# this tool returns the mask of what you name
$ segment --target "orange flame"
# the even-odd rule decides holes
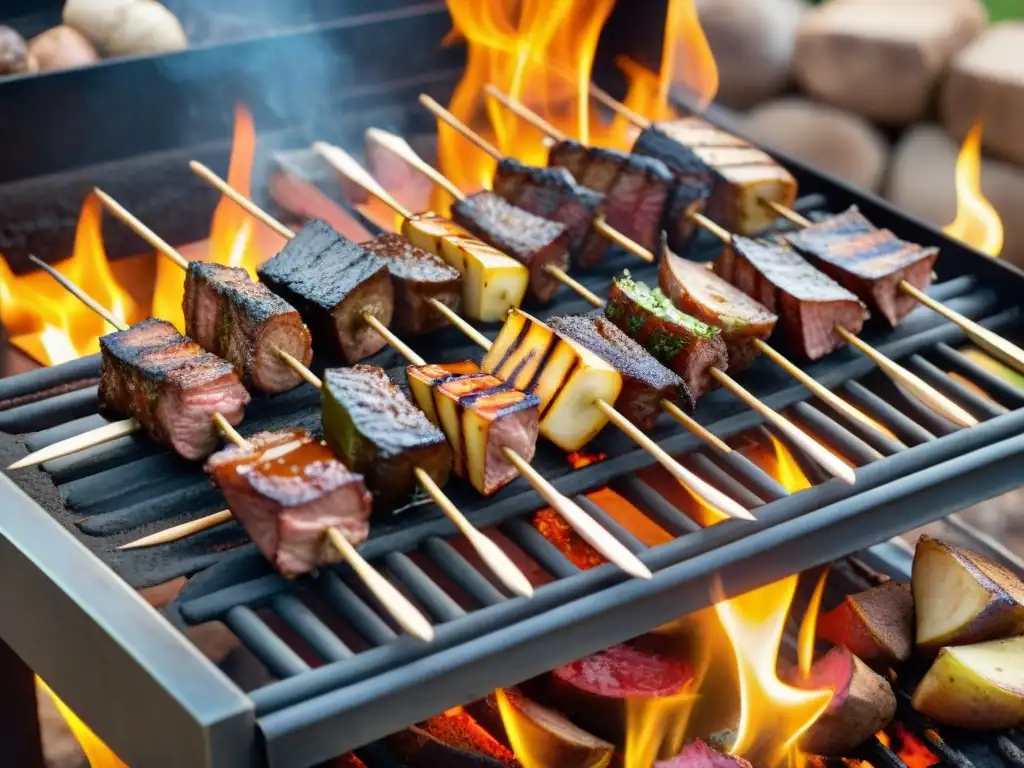
[[[981,146],[983,127],[980,121],[973,125],[965,138],[956,163],[955,180],[957,199],[957,213],[953,222],[944,228],[944,232],[991,256],[998,256],[1002,250],[1004,239],[1003,223],[998,213],[981,191]]]
[[[825,568],[820,575],[811,598],[798,634],[798,667],[801,675],[805,678],[809,675],[813,664],[814,656],[817,621],[830,568]]]
[[[49,694],[59,712],[66,722],[82,749],[90,768],[127,768],[126,764],[121,761],[91,730],[86,724],[82,721],[65,705],[43,681],[37,677],[36,680],[40,688]]]

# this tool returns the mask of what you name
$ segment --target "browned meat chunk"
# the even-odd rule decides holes
[[[260,279],[279,296],[297,308],[312,332],[315,344],[329,353],[339,354],[347,362],[356,362],[381,350],[387,343],[364,319],[365,314],[370,314],[386,326],[390,325],[394,307],[394,293],[391,278],[384,261],[356,244],[343,238],[321,220],[310,220],[278,254],[258,268]]]
[[[681,258],[665,248],[662,252],[659,273],[659,285],[662,291],[681,310],[712,326],[720,328],[727,348],[730,373],[736,373],[748,367],[760,353],[754,340],[768,340],[779,317],[703,265]]]
[[[751,763],[739,756],[725,754],[717,751],[700,739],[695,739],[687,744],[677,756],[667,760],[656,762],[652,768],[752,768]]]
[[[109,334],[100,339],[102,362],[99,395],[104,407],[123,415],[135,418],[155,441],[170,447],[186,459],[199,460],[210,454],[220,442],[220,435],[212,417],[219,412],[232,426],[240,423],[251,397],[230,363],[201,349],[194,341],[183,336],[168,322],[151,318],[122,331]]]
[[[314,439],[303,429],[290,429],[277,432],[263,432],[252,436],[245,447],[229,446],[210,457],[206,468],[224,495],[231,510],[264,555],[287,578],[295,578],[324,565],[341,562],[341,558],[325,535],[328,529],[336,529],[356,546],[368,536],[371,498],[360,475],[352,473],[333,455],[324,442]]]
[[[859,333],[868,315],[867,309],[855,295],[812,266],[797,253],[783,246],[735,236],[731,245],[724,248],[715,265],[715,271],[725,279],[781,317],[785,338],[792,348],[813,361],[840,347],[844,342],[835,329],[839,325],[854,334]]]
[[[395,305],[392,324],[399,330],[413,334],[424,334],[448,325],[447,318],[431,305],[430,299],[436,299],[457,313],[461,311],[462,300],[461,277],[458,271],[449,265],[440,257],[415,246],[399,234],[389,233],[360,244],[363,248],[384,260],[391,275],[394,291]]]
[[[854,207],[844,213],[787,236],[789,242],[822,271],[854,293],[895,327],[916,305],[916,299],[901,292],[899,285],[904,280],[923,292],[931,283],[931,273],[938,255],[938,247],[927,248],[900,240],[890,230],[878,230]]]
[[[484,191],[457,202],[452,207],[453,220],[493,247],[522,263],[529,271],[529,291],[534,298],[542,303],[549,301],[560,286],[560,282],[545,270],[550,265],[565,270],[569,268],[569,233],[564,225],[544,219],[515,206],[493,193]]]
[[[187,333],[207,351],[222,357],[232,363],[245,381],[265,392],[279,393],[299,385],[303,379],[277,354],[279,350],[289,353],[307,366],[312,358],[312,339],[297,310],[260,283],[253,282],[245,269],[194,261],[189,264],[186,277],[183,307]]]

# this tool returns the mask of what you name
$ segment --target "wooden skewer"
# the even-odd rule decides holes
[[[210,169],[198,161],[190,160],[189,165],[190,169],[234,202],[244,208],[260,221],[286,239],[292,239],[296,233],[254,205],[252,209],[247,208],[248,199],[228,184],[218,185],[219,177]]]
[[[188,261],[176,250],[145,225],[119,203],[98,187],[94,187],[93,191],[106,209],[139,235],[150,245],[160,253],[169,259],[183,270],[188,270]]]
[[[178,541],[194,534],[225,523],[235,519],[230,509],[226,509],[198,519],[186,522],[127,543],[116,548],[120,550],[143,548]]]
[[[591,82],[588,89],[589,95],[599,102],[610,108],[616,113],[624,118],[635,126],[643,129],[649,127],[652,122],[648,119],[636,112],[620,101],[616,99],[595,84]]]

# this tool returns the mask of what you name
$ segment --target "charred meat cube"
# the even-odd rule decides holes
[[[580,184],[606,196],[606,217],[609,225],[650,250],[656,249],[658,236],[673,187],[673,178],[668,168],[658,159],[602,148],[588,147],[568,139],[553,146],[549,156],[549,165],[566,168]]]
[[[643,429],[651,429],[661,412],[661,400],[668,400],[684,410],[693,412],[694,401],[686,384],[679,375],[664,366],[642,347],[605,317],[597,313],[549,318],[548,323],[553,330],[585,347],[613,366],[622,377],[623,387],[616,406],[630,421]]]
[[[386,264],[391,276],[394,289],[395,307],[393,317],[393,325],[402,331],[414,334],[424,334],[448,325],[447,319],[431,305],[429,299],[436,299],[457,313],[461,312],[462,300],[461,278],[458,270],[450,266],[439,256],[417,247],[400,235],[391,232],[360,244],[364,249],[380,257]]]
[[[186,459],[199,460],[210,454],[219,445],[220,435],[212,417],[217,412],[234,426],[241,422],[250,397],[233,366],[225,360],[203,350],[192,340],[183,336],[169,322],[150,318],[127,329],[100,337],[102,359],[99,397],[104,407],[117,413],[135,418],[154,440],[171,448]]]
[[[531,296],[541,303],[549,301],[561,284],[545,270],[548,264],[566,270],[569,266],[569,235],[565,225],[544,219],[515,206],[492,192],[482,191],[452,205],[453,220],[498,250],[513,257],[529,270],[529,291]]]
[[[363,318],[367,312],[386,326],[390,325],[394,307],[394,291],[386,263],[376,255],[339,235],[321,220],[311,220],[277,255],[257,268],[260,279],[279,296],[297,308],[311,330],[317,346],[331,353],[339,353],[346,362],[356,362],[381,350],[387,343]]]
[[[797,185],[792,175],[765,152],[699,118],[685,118],[680,120],[654,123],[640,134],[633,148],[633,153],[661,160],[674,175],[676,184],[666,224],[672,247],[680,251],[688,244],[694,229],[688,214],[701,211],[728,230],[748,236],[767,228],[777,216],[763,201],[773,201],[790,208],[795,200]]]
[[[447,482],[452,463],[452,453],[443,433],[414,406],[380,368],[363,365],[325,370],[322,391],[322,416],[325,439],[347,465],[364,476],[380,509],[391,510],[409,499],[417,486],[416,469],[421,468],[441,487]]]
[[[324,442],[315,439],[301,428],[276,432],[263,432],[252,436],[245,447],[230,446],[209,457],[206,468],[224,495],[231,510],[264,555],[285,578],[295,578],[323,565],[341,562],[341,558],[325,535],[328,529],[337,529],[356,546],[368,536],[372,499],[360,475],[352,473],[331,452]]]
[[[823,272],[854,293],[895,327],[916,305],[915,299],[902,293],[899,287],[902,280],[923,291],[930,285],[933,266],[938,256],[938,249],[905,242],[888,230],[877,230],[855,207],[840,215],[787,235],[787,241]]]
[[[307,366],[312,358],[312,339],[297,310],[260,283],[253,281],[245,269],[211,263],[192,261],[186,275],[183,308],[187,333],[206,350],[231,362],[245,381],[265,392],[278,393],[294,388],[302,382],[301,377],[278,355],[278,350],[287,352]]]
[[[703,265],[682,258],[663,248],[659,271],[659,285],[663,293],[682,311],[710,325],[721,329],[727,347],[729,372],[736,373],[748,367],[760,353],[755,340],[767,340],[774,329],[778,317],[761,304]]]
[[[642,346],[657,360],[678,374],[685,381],[695,401],[712,385],[711,367],[727,370],[728,360],[726,345],[720,330],[682,312],[658,289],[651,289],[641,282],[633,281],[628,275],[613,282],[605,312],[606,317]]]
[[[868,315],[867,309],[855,295],[815,268],[794,251],[783,246],[734,236],[731,245],[724,248],[715,265],[715,271],[725,279],[781,317],[784,335],[789,345],[811,360],[817,360],[845,343],[835,329],[838,324],[853,334],[859,333]]]
[[[578,184],[569,171],[561,167],[542,168],[521,163],[513,158],[504,158],[499,161],[493,182],[493,191],[514,205],[540,217],[566,225],[570,238],[570,252],[574,264],[584,268],[591,267],[602,261],[609,247],[609,242],[593,229],[594,222],[604,211],[605,195]]]

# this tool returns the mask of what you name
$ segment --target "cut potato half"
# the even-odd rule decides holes
[[[910,585],[905,583],[888,582],[856,594],[846,596],[842,604],[818,618],[817,635],[835,645],[845,645],[862,661],[875,668],[884,668],[909,659],[914,647],[914,606]]]

